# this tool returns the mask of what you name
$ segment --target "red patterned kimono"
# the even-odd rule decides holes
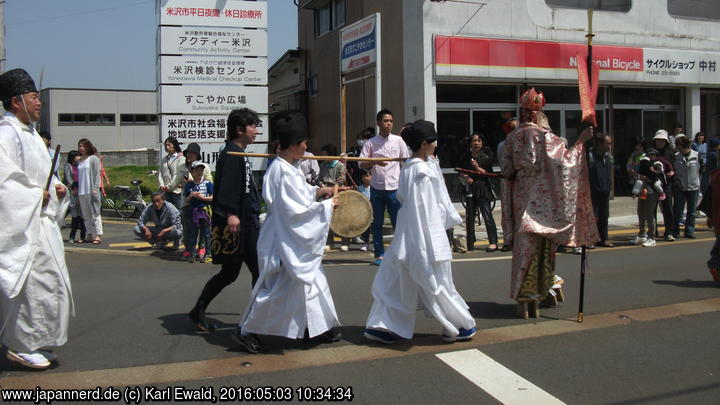
[[[582,143],[568,149],[564,139],[533,123],[523,123],[508,136],[503,153],[503,174],[509,186],[502,190],[503,220],[508,229],[513,229],[513,247],[511,296],[514,300],[521,296],[542,300],[547,294],[553,283],[556,245],[579,246],[595,243],[599,238],[591,201],[586,160]]]

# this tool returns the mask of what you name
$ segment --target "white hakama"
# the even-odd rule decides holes
[[[306,183],[304,175],[299,168],[278,157],[265,175],[263,185],[263,196],[267,209],[266,219],[260,231],[258,243],[258,258],[260,273],[258,281],[254,287],[251,300],[243,315],[240,325],[243,334],[275,335],[295,339],[303,338],[306,328],[311,338],[319,335],[339,325],[334,304],[322,265],[323,253],[333,209],[332,200],[316,201],[316,188]]]
[[[58,224],[60,213],[64,213],[69,199],[67,195],[62,202],[57,200],[54,184],[62,184],[54,176],[51,187],[49,203],[43,207],[42,202],[43,191],[51,168],[51,162],[47,148],[36,131],[18,121],[12,113],[5,113],[0,122],[0,211],[4,214],[3,231],[0,237],[0,336],[3,345],[17,351],[30,352],[45,347],[63,345],[66,341],[70,313],[74,312],[70,281],[65,261],[63,241]]]
[[[467,305],[454,286],[451,268],[452,253],[445,230],[463,222],[449,199],[442,174],[436,159],[432,158],[427,161],[414,158],[407,161],[401,172],[397,196],[402,205],[398,213],[394,236],[375,277],[372,288],[373,304],[366,324],[367,328],[388,331],[407,339],[412,339],[419,296],[427,314],[435,318],[441,323],[445,335],[453,337],[458,336],[460,327],[469,330],[476,325]]]

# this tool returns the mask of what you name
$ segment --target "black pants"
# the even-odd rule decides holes
[[[472,187],[472,198],[469,198],[467,202],[466,213],[466,224],[467,242],[468,250],[473,250],[476,239],[475,236],[475,219],[479,210],[485,223],[489,244],[497,244],[498,240],[497,235],[497,227],[492,214],[491,205],[491,201],[480,196],[480,192],[474,187]]]
[[[673,192],[666,192],[666,199],[660,202],[661,209],[663,217],[664,227],[664,232],[663,236],[666,237],[675,233],[673,229],[674,223],[673,210],[674,212],[673,201]],[[656,234],[658,233],[657,230],[658,227],[656,225]]]
[[[259,229],[250,226],[242,229],[244,241],[244,249],[242,254],[233,258],[236,260],[228,261],[221,265],[221,270],[207,282],[199,298],[204,303],[205,307],[227,286],[234,282],[237,278],[244,262],[251,273],[252,279],[252,287],[254,287],[259,277],[259,269],[257,253],[257,242],[259,233]]]
[[[600,242],[606,242],[608,239],[608,230],[609,208],[609,202],[610,192],[597,192],[593,191],[591,195],[594,213],[597,220],[597,226],[600,238]]]
[[[80,239],[85,241],[86,235],[86,230],[82,216],[78,216],[76,217],[72,217],[70,234],[69,235],[69,240],[75,240],[75,237],[77,230],[80,230]]]

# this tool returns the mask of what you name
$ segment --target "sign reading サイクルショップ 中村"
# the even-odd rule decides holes
[[[587,58],[587,44],[494,39],[467,37],[435,36],[435,77],[480,77],[534,79],[560,79],[573,80],[577,79],[577,57]],[[593,45],[593,61],[599,69],[601,80],[698,84],[720,84],[720,71],[716,65],[720,60],[720,52],[688,51],[603,45]]]

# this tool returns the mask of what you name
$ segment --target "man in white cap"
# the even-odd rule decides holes
[[[0,75],[0,98],[6,111],[0,120],[0,211],[6,214],[7,219],[0,237],[0,340],[7,350],[7,358],[13,362],[35,369],[46,369],[57,356],[39,349],[66,343],[69,317],[73,307],[70,282],[66,265],[62,237],[57,223],[68,190],[53,175],[49,190],[45,187],[51,172],[52,163],[47,148],[32,124],[40,119],[41,104],[35,84],[27,72],[21,69],[15,69]]]

